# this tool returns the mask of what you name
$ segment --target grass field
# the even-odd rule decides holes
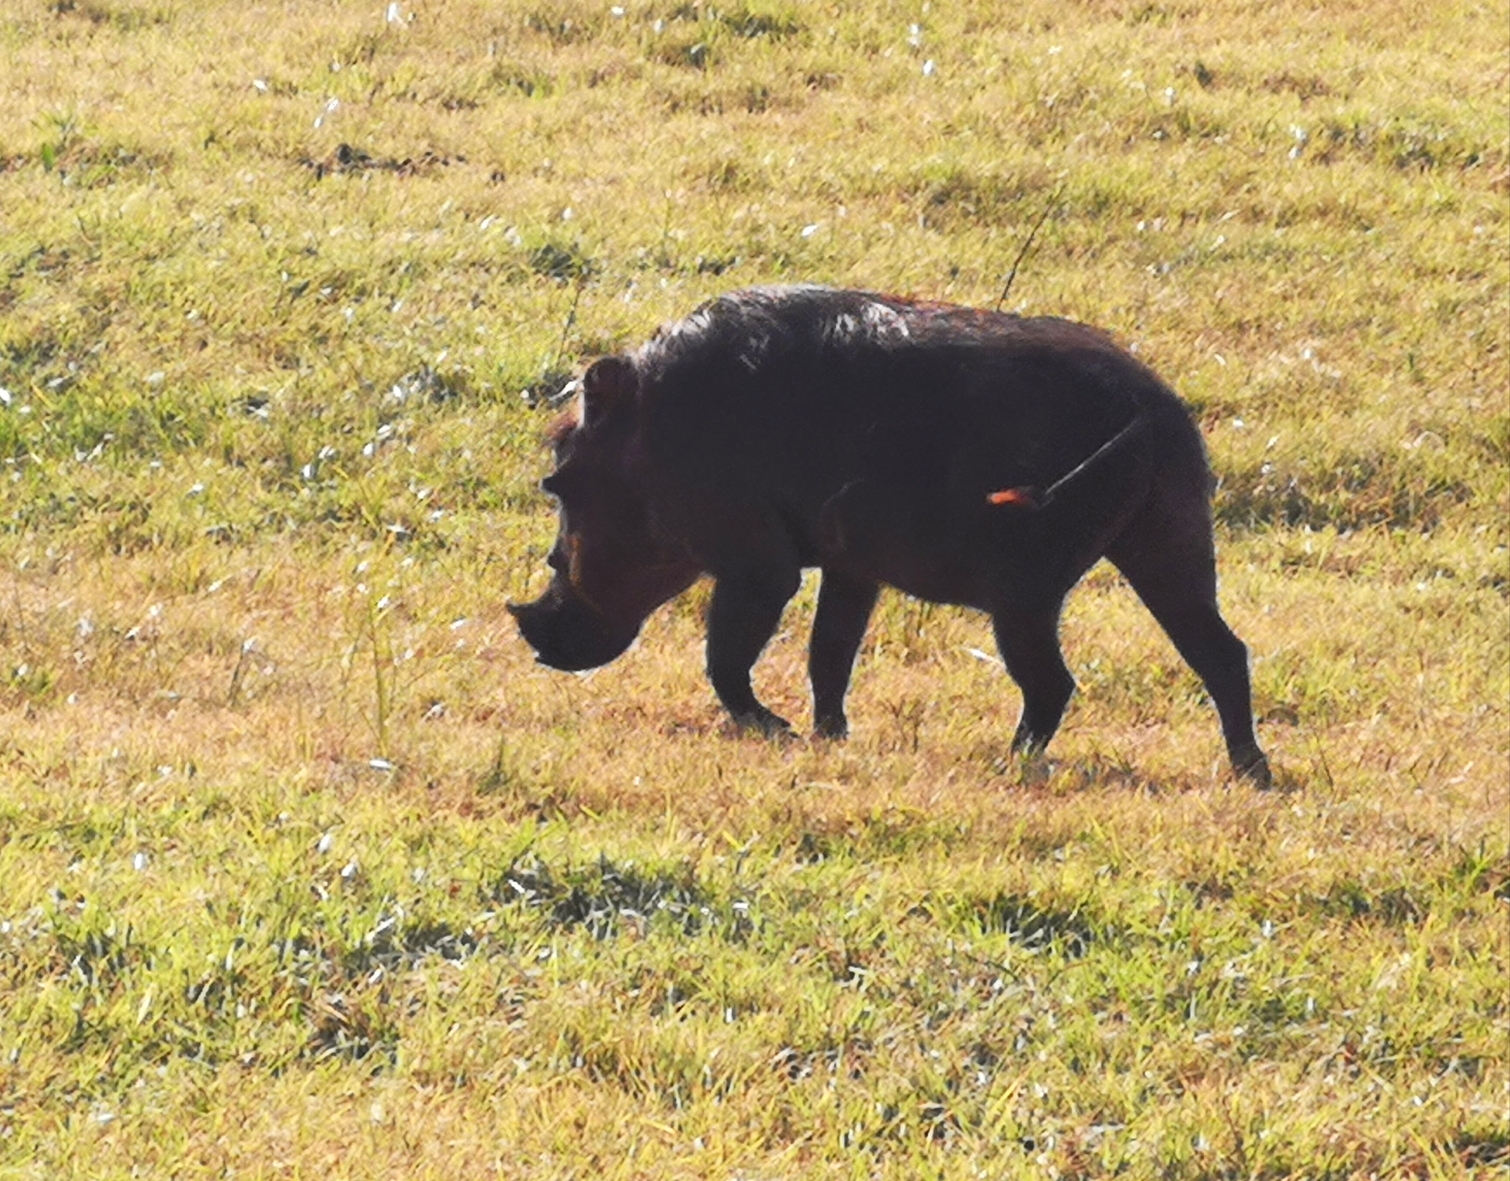
[[[1250,1178],[1487,1177],[1510,1169],[1510,34],[1504,4],[1213,0],[601,3],[584,0],[10,0],[0,15],[0,1082],[0,1178]],[[814,280],[993,306],[1039,218],[1005,306],[1102,324],[1167,376],[1197,410],[1217,469],[1224,610],[1251,650],[1260,731],[1285,790],[1262,795],[1229,781],[1213,709],[1131,592],[1103,566],[1072,596],[1063,631],[1080,692],[1046,761],[1004,758],[1018,707],[981,617],[886,596],[859,659],[848,744],[777,743],[733,735],[701,674],[701,588],[656,616],[630,655],[580,679],[536,668],[502,606],[541,588],[555,519],[537,484],[551,397],[579,366],[738,284]],[[809,583],[756,673],[771,706],[804,721]]]

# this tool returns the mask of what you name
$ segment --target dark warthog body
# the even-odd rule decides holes
[[[800,287],[741,291],[710,303],[630,355],[597,361],[584,375],[579,403],[553,429],[557,467],[542,486],[560,501],[560,531],[549,561],[555,577],[539,601],[513,608],[525,638],[548,666],[575,671],[607,663],[629,647],[647,614],[706,574],[715,580],[708,616],[707,669],[718,697],[740,724],[771,732],[787,726],[751,693],[750,672],[807,566],[823,571],[809,655],[816,730],[832,737],[846,733],[843,696],[880,584],[931,601],[966,605],[990,613],[1002,658],[1025,696],[1014,748],[1042,748],[1056,728],[1075,684],[1061,657],[1056,628],[1065,595],[1099,557],[1116,564],[1205,683],[1219,711],[1230,756],[1237,770],[1266,786],[1269,771],[1253,732],[1246,650],[1219,615],[1209,501],[1211,477],[1201,440],[1185,406],[1153,373],[1093,329],[1059,319],[1019,317],[848,291]]]

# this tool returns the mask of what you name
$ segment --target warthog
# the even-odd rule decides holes
[[[542,598],[510,608],[541,663],[562,670],[584,670],[610,662],[630,646],[647,615],[705,575],[715,580],[707,620],[707,672],[718,697],[739,725],[768,733],[790,728],[752,694],[750,672],[807,567],[822,570],[808,660],[817,734],[839,738],[847,732],[844,702],[854,660],[882,583],[928,601],[970,606],[990,614],[1002,660],[1024,696],[1013,749],[1042,749],[1054,735],[1075,685],[1058,646],[1058,623],[1067,591],[1104,555],[1121,571],[1211,693],[1234,769],[1261,787],[1271,778],[1253,728],[1246,649],[1218,612],[1210,503],[1212,477],[1201,438],[1184,403],[1155,374],[1095,329],[1057,318],[1028,318],[860,292],[806,286],[747,290],[712,301],[628,355],[601,358],[585,372],[577,402],[551,429],[557,467],[541,484],[559,503],[559,534],[547,561],[554,575]]]

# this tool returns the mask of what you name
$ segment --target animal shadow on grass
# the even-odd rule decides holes
[[[1003,752],[999,744],[978,749],[969,760],[983,767],[1004,787],[1025,789],[1057,796],[1071,796],[1093,791],[1154,796],[1187,794],[1206,790],[1217,781],[1229,790],[1244,786],[1235,776],[1214,765],[1210,774],[1188,771],[1155,777],[1133,759],[1117,751],[1098,750],[1068,758],[1054,758],[1040,752]],[[1297,791],[1306,786],[1296,775],[1276,766],[1272,790],[1281,795]]]

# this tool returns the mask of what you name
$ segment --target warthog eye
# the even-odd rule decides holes
[[[561,466],[545,477],[540,484],[542,490],[560,500],[570,499],[591,481],[583,479],[585,474],[582,469]]]

